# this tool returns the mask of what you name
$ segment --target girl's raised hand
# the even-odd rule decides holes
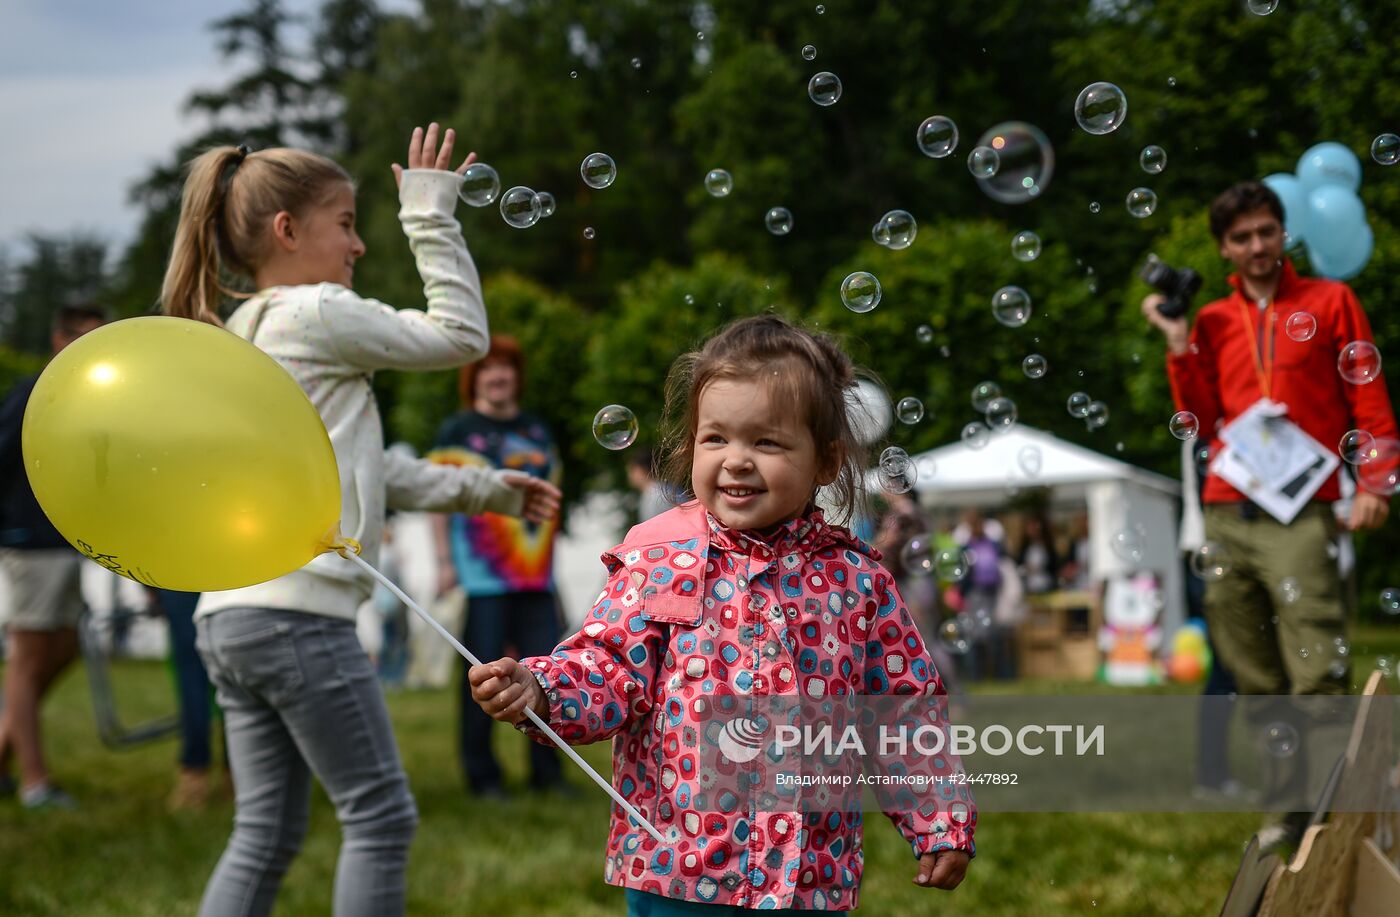
[[[447,129],[442,137],[441,148],[438,147],[439,125],[434,121],[425,129],[415,128],[410,139],[407,157],[407,169],[449,170],[455,141],[455,130]],[[455,171],[460,175],[476,160],[476,153],[472,151]],[[390,166],[395,176],[396,184],[401,186],[404,168],[395,162]]]

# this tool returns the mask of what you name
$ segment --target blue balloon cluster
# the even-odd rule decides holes
[[[1298,161],[1295,174],[1275,173],[1262,180],[1280,197],[1285,214],[1285,229],[1291,249],[1304,244],[1311,265],[1319,275],[1344,281],[1355,276],[1367,265],[1374,243],[1373,232],[1366,219],[1365,207],[1357,194],[1361,183],[1361,164],[1357,156],[1343,144],[1328,141],[1309,148]]]

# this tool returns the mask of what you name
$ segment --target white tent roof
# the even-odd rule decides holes
[[[975,449],[960,441],[912,456],[918,469],[917,492],[926,495],[962,493],[975,500],[979,496],[1005,498],[1007,487],[1055,487],[1081,493],[1086,485],[1106,481],[1127,481],[1173,497],[1180,495],[1180,484],[1175,480],[1068,442],[1042,431],[1018,423],[1008,433],[991,433],[984,448]]]

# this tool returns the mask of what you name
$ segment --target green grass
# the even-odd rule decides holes
[[[126,751],[108,751],[97,739],[85,676],[75,671],[59,683],[44,712],[49,758],[57,779],[81,801],[80,812],[24,813],[13,800],[0,802],[0,915],[160,915],[193,913],[232,824],[230,803],[199,814],[168,815],[163,806],[175,772],[175,744],[169,740]],[[979,852],[963,885],[952,894],[913,887],[914,862],[893,826],[876,814],[866,824],[867,865],[860,912],[873,915],[972,914],[1199,914],[1216,912],[1258,818],[1248,814],[984,814],[977,831]],[[523,795],[510,804],[482,804],[464,795],[455,752],[455,690],[390,694],[389,704],[422,818],[408,869],[410,915],[616,915],[623,912],[621,891],[603,883],[601,864],[609,814],[606,797],[574,773],[581,797],[566,802]],[[339,836],[332,807],[317,791],[308,838],[281,891],[279,914],[328,914]],[[173,709],[169,677],[161,664],[127,662],[114,670],[122,715],[129,724]],[[1358,672],[1367,671],[1378,655],[1400,656],[1400,629],[1370,629],[1353,634]],[[524,738],[502,727],[496,733],[510,776],[518,784],[525,779]],[[1003,693],[1070,693],[1106,690],[1101,686],[1029,681],[996,688]],[[610,748],[605,744],[582,750],[589,762],[606,773]]]

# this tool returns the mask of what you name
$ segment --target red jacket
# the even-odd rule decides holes
[[[1221,447],[1217,432],[1263,396],[1250,335],[1241,318],[1241,303],[1254,325],[1254,339],[1266,353],[1273,347],[1272,399],[1288,406],[1288,418],[1328,448],[1336,449],[1343,435],[1352,428],[1367,431],[1377,438],[1397,438],[1397,429],[1383,375],[1362,386],[1343,381],[1336,365],[1341,348],[1353,341],[1373,341],[1370,325],[1352,289],[1342,282],[1299,276],[1286,258],[1274,302],[1272,327],[1265,327],[1265,313],[1245,298],[1238,273],[1228,279],[1236,291],[1203,307],[1196,317],[1187,353],[1167,356],[1167,368],[1177,408],[1197,415],[1202,438],[1209,438],[1212,456]],[[1299,310],[1311,313],[1317,321],[1316,335],[1306,342],[1293,341],[1283,330],[1288,317]],[[1213,473],[1206,480],[1203,499],[1206,503],[1239,502],[1246,497]],[[1315,493],[1313,500],[1332,501],[1341,497],[1336,474]]]

